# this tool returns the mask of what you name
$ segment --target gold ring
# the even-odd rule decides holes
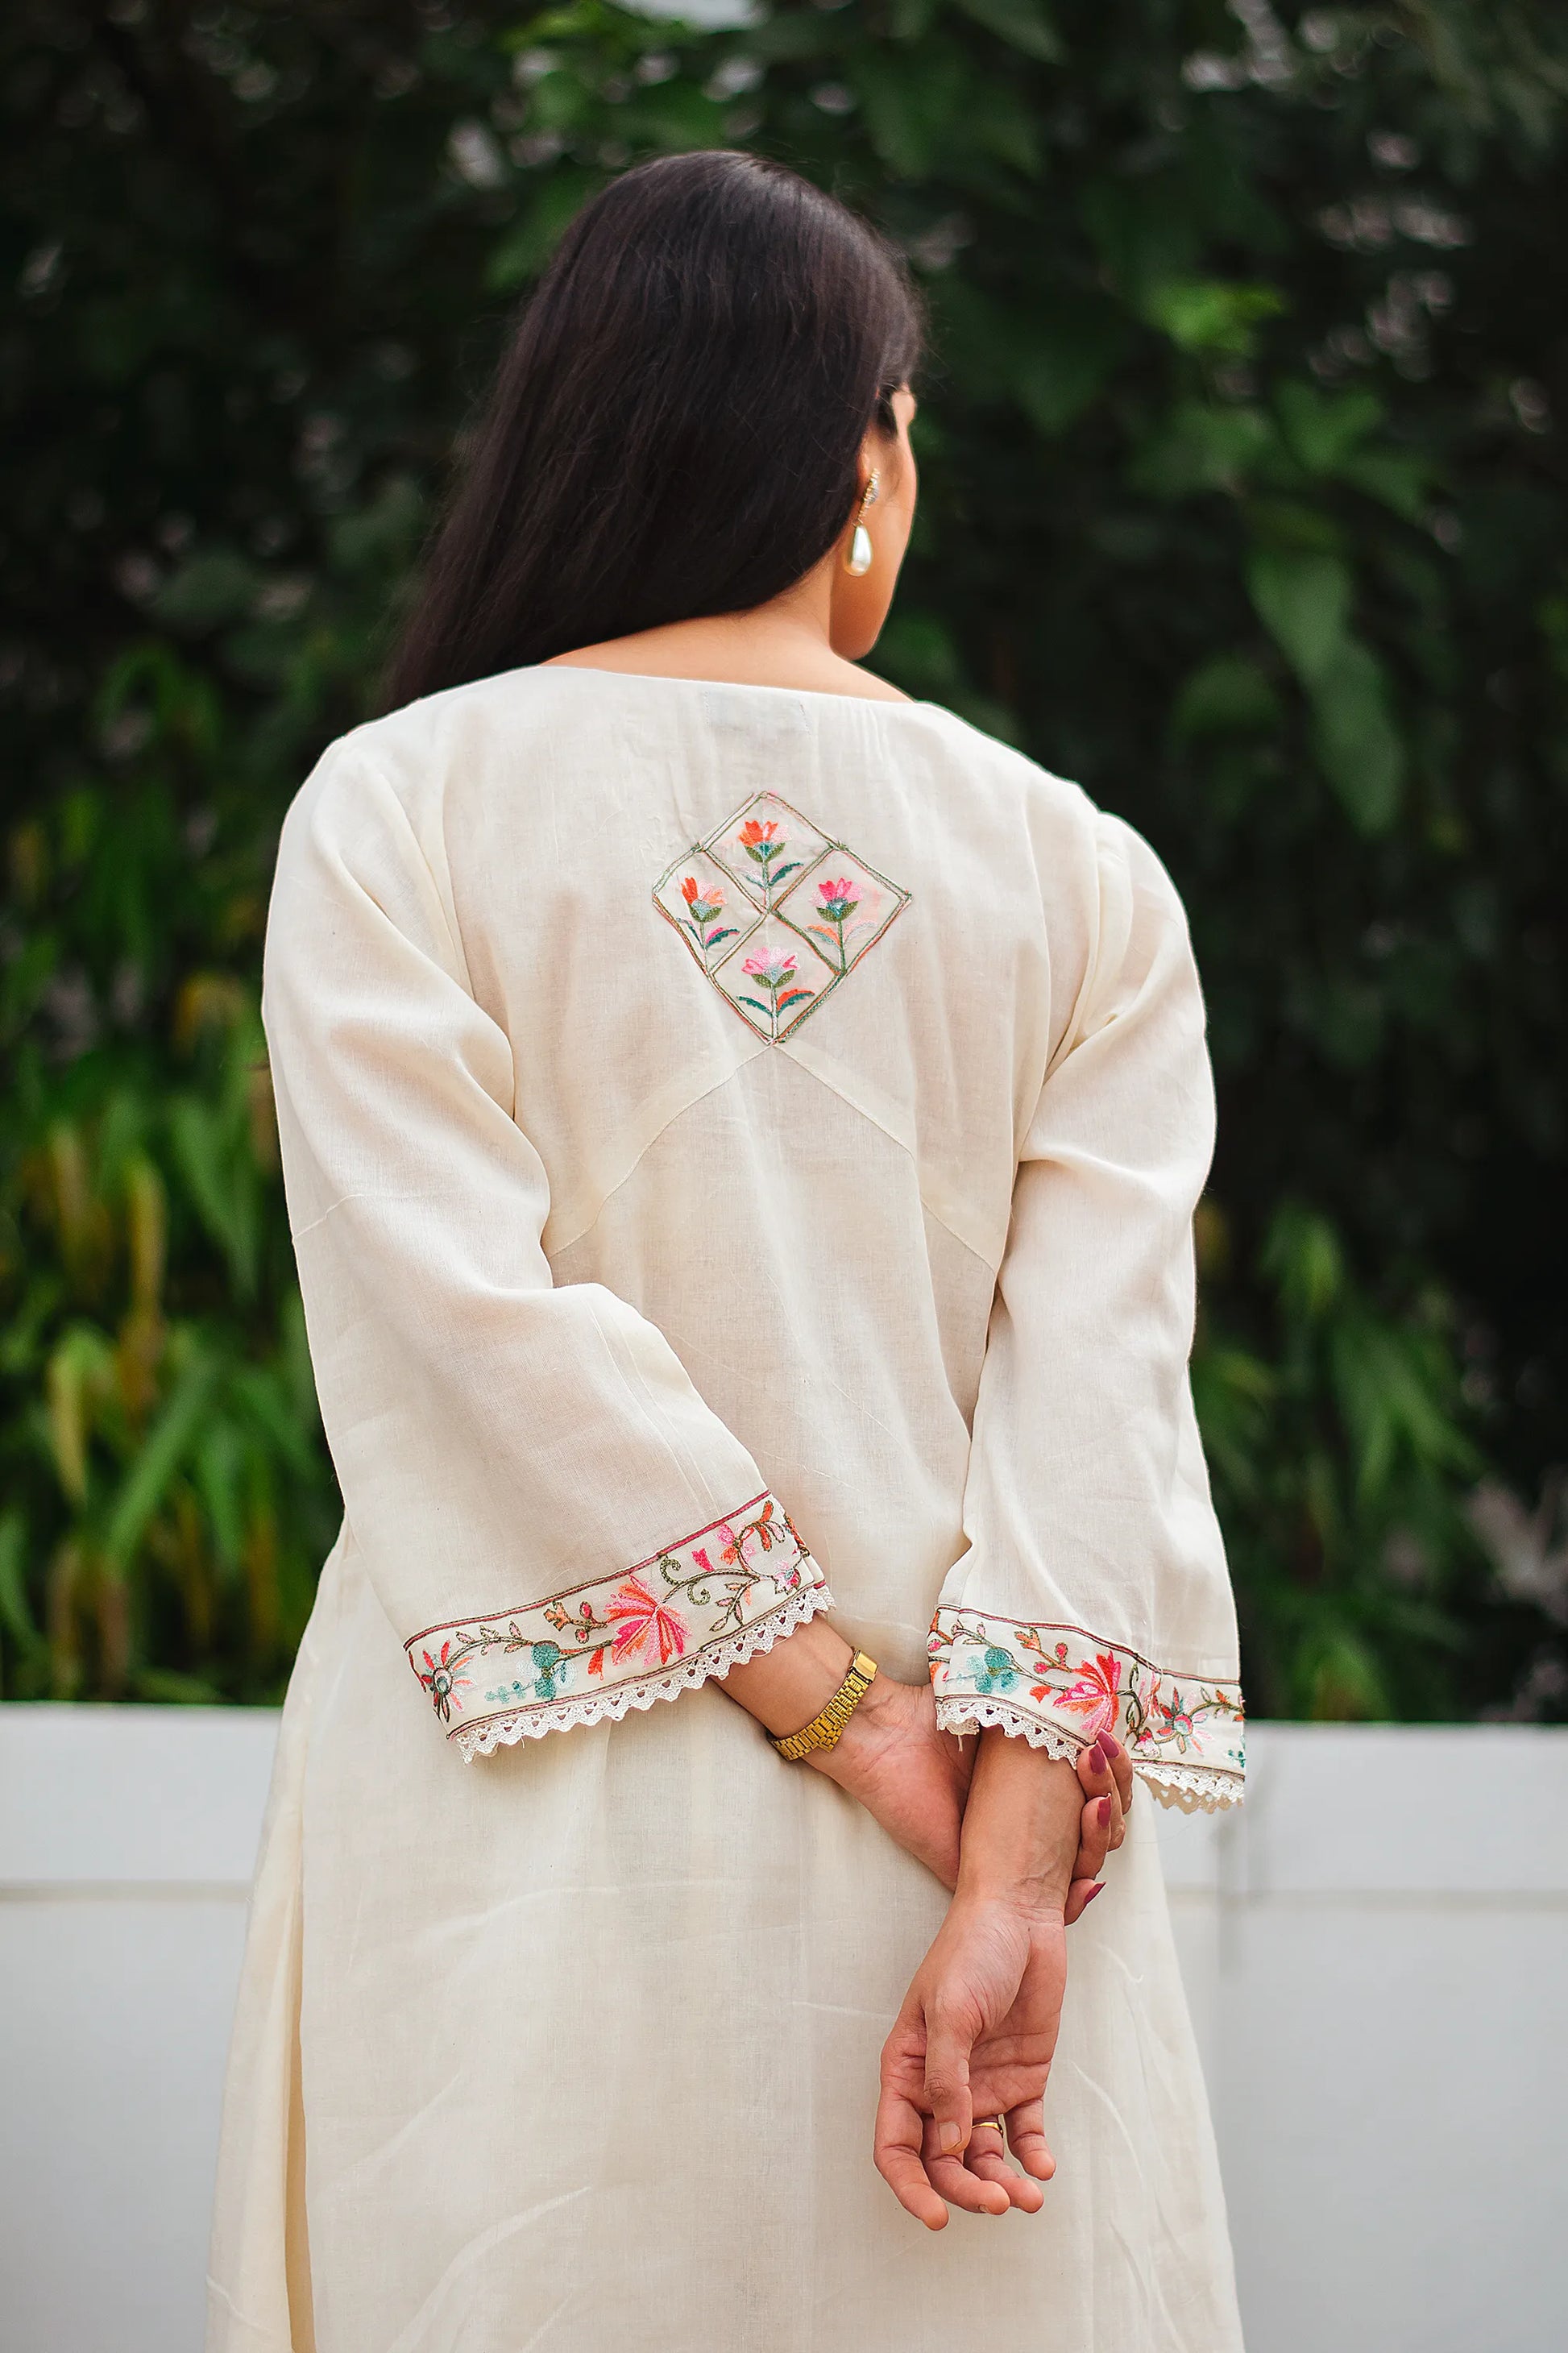
[[[1005,2138],[1005,2119],[1001,2115],[994,2118],[976,2119],[972,2129],[994,2129]]]

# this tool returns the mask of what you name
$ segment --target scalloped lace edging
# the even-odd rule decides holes
[[[1006,1702],[979,1696],[946,1697],[937,1701],[937,1720],[942,1730],[960,1736],[996,1727],[1056,1758],[1075,1762],[1088,1743],[1084,1739],[1010,1706]],[[1162,1805],[1186,1812],[1220,1810],[1242,1803],[1244,1792],[1240,1778],[1234,1772],[1134,1757],[1134,1770]]]
[[[647,1710],[657,1702],[673,1700],[752,1657],[818,1613],[834,1606],[830,1592],[824,1584],[801,1593],[766,1620],[699,1652],[679,1666],[656,1675],[638,1678],[604,1693],[582,1694],[556,1704],[506,1715],[455,1733],[452,1739],[468,1763],[500,1747],[605,1720],[620,1721],[630,1709]]]
[[[977,1696],[939,1698],[935,1706],[940,1729],[959,1736],[973,1734],[984,1728],[999,1728],[1010,1736],[1022,1737],[1032,1747],[1043,1749],[1055,1759],[1075,1760],[1087,1744],[1062,1729],[1009,1706],[1006,1703]]]
[[[1163,1806],[1190,1813],[1194,1811],[1215,1812],[1242,1805],[1245,1796],[1244,1783],[1238,1774],[1160,1762],[1142,1763],[1135,1761],[1133,1769],[1149,1784],[1156,1799]]]

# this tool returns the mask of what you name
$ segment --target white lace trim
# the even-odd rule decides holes
[[[1011,1736],[1021,1736],[1033,1747],[1043,1749],[1052,1757],[1075,1762],[1086,1743],[1054,1725],[1017,1710],[1001,1701],[973,1695],[940,1697],[935,1704],[939,1728],[952,1735],[963,1736],[976,1733],[984,1728],[999,1728]]]
[[[1246,1798],[1243,1778],[1236,1773],[1156,1761],[1146,1764],[1135,1763],[1134,1769],[1151,1787],[1154,1796],[1163,1806],[1191,1813],[1196,1811],[1214,1812],[1242,1805]]]
[[[678,1667],[621,1683],[608,1690],[501,1715],[454,1733],[452,1741],[468,1763],[502,1746],[604,1720],[620,1721],[630,1709],[646,1710],[659,1700],[671,1700],[746,1661],[820,1612],[835,1606],[826,1585],[817,1585],[797,1595],[761,1622],[746,1628],[723,1641],[705,1646]]]
[[[1089,1742],[997,1699],[971,1695],[938,1698],[936,1708],[939,1728],[961,1736],[996,1727],[1058,1759],[1075,1762]],[[1134,1772],[1150,1786],[1160,1804],[1185,1811],[1217,1811],[1243,1802],[1242,1777],[1231,1770],[1134,1758]]]

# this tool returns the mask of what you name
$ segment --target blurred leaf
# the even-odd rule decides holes
[[[36,1656],[45,1648],[44,1638],[33,1616],[27,1597],[26,1575],[28,1533],[26,1518],[20,1509],[14,1507],[0,1515],[0,1628],[26,1655]]]
[[[1172,731],[1178,739],[1268,732],[1279,725],[1282,713],[1279,694],[1256,663],[1239,655],[1219,654],[1202,665],[1184,684],[1172,712]]]
[[[1315,739],[1320,761],[1352,823],[1364,834],[1374,837],[1389,832],[1397,818],[1405,767],[1405,746],[1392,715],[1386,681],[1381,666],[1366,648],[1350,640],[1338,649],[1313,685]]]
[[[105,1556],[118,1567],[125,1567],[193,1442],[215,1383],[216,1368],[211,1360],[199,1356],[184,1370],[135,1458],[132,1469],[109,1513],[105,1539]]]
[[[1176,406],[1134,456],[1129,477],[1132,487],[1162,501],[1182,500],[1205,491],[1239,492],[1274,447],[1274,433],[1268,419],[1258,409],[1243,406],[1221,408],[1190,401]]]
[[[557,171],[526,206],[519,222],[496,247],[486,268],[485,283],[491,291],[507,292],[539,274],[577,213],[603,183],[604,174],[583,169],[563,167]]]
[[[1377,396],[1364,388],[1327,396],[1306,383],[1287,379],[1277,387],[1275,401],[1287,443],[1299,462],[1313,474],[1331,474],[1339,470],[1351,452],[1381,425],[1385,411]]]
[[[1349,566],[1336,556],[1263,547],[1253,554],[1248,569],[1248,585],[1258,613],[1302,681],[1311,690],[1330,677],[1346,648],[1352,585]]]
[[[1358,449],[1340,459],[1336,470],[1342,480],[1412,523],[1425,521],[1431,495],[1431,469],[1426,460],[1415,455],[1393,451]]]
[[[1039,432],[1052,438],[1062,433],[1089,407],[1126,352],[1131,332],[1125,318],[1111,304],[1089,298],[1064,296],[1040,319],[1022,318],[1013,322],[1018,343],[1009,370],[1021,406]]]
[[[1023,54],[1048,63],[1060,62],[1066,52],[1050,16],[1038,0],[958,0],[965,13]]]
[[[1258,328],[1262,322],[1279,314],[1287,306],[1284,296],[1276,289],[1260,285],[1230,284],[1216,280],[1171,280],[1149,287],[1142,305],[1146,317],[1184,351],[1247,356],[1256,348]]]
[[[1397,818],[1405,763],[1403,741],[1394,723],[1384,672],[1372,652],[1348,634],[1352,588],[1350,569],[1338,556],[1265,546],[1253,554],[1247,574],[1254,604],[1311,696],[1319,758],[1346,812],[1360,831],[1373,837],[1387,832]]]
[[[215,628],[248,610],[261,586],[260,576],[255,566],[232,551],[214,549],[196,555],[181,566],[158,590],[151,607],[157,621],[183,635]]]
[[[1308,1324],[1321,1323],[1340,1298],[1345,1279],[1341,1242],[1328,1220],[1297,1203],[1287,1203],[1275,1214],[1264,1252],[1264,1269],[1276,1282],[1289,1314]]]

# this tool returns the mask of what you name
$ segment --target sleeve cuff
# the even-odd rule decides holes
[[[930,1638],[930,1671],[941,1728],[960,1735],[994,1726],[1058,1757],[1073,1758],[1104,1731],[1122,1740],[1138,1772],[1163,1804],[1211,1811],[1241,1801],[1245,1769],[1244,1715],[1237,1683],[1166,1669],[1076,1627],[1029,1623],[962,1606],[943,1605],[935,1614]]]
[[[409,1639],[405,1647],[413,1670],[447,1734],[467,1761],[527,1738],[623,1716],[722,1674],[833,1603],[821,1572],[778,1500],[764,1491],[733,1512],[621,1571],[520,1608],[438,1624]]]

